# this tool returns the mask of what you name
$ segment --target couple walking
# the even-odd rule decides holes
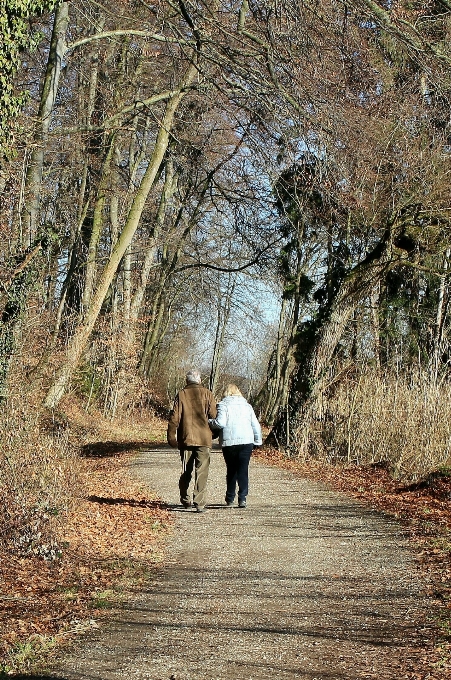
[[[198,371],[192,370],[186,374],[186,386],[177,395],[168,421],[167,438],[170,446],[179,449],[182,463],[182,472],[179,479],[180,501],[185,508],[195,507],[198,512],[204,512],[206,501],[206,490],[210,461],[210,454],[212,442],[212,430],[219,430],[219,440],[226,465],[226,485],[225,504],[232,508],[238,485],[238,506],[245,509],[248,490],[248,467],[254,445],[262,445],[261,429],[251,405],[245,399],[236,385],[231,384],[227,386],[223,398],[217,406],[212,392],[201,385],[201,376]],[[192,502],[188,491],[194,470],[195,476]]]

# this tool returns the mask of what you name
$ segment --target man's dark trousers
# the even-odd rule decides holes
[[[179,480],[180,500],[182,504],[187,505],[191,502],[189,494],[189,488],[192,477],[193,467],[195,472],[193,496],[193,504],[199,508],[203,508],[206,503],[206,491],[210,461],[210,447],[204,446],[190,446],[180,451],[182,466],[182,472]]]

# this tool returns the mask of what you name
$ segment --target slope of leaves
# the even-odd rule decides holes
[[[131,476],[127,468],[135,450],[150,436],[150,426],[138,428],[123,434],[120,427],[102,430],[92,428],[94,421],[98,424],[101,419],[80,413],[72,405],[74,432],[82,427],[91,434],[80,449],[80,495],[70,512],[58,538],[64,549],[61,559],[48,561],[35,557],[20,557],[4,551],[0,558],[0,672],[11,673],[31,667],[42,653],[67,636],[99,625],[98,620],[120,604],[122,591],[136,588],[147,576],[151,568],[162,561],[164,554],[164,540],[171,528],[170,514],[158,499]]]

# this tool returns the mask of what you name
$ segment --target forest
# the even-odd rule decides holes
[[[267,432],[267,442],[289,457],[341,464],[384,464],[395,478],[413,482],[451,466],[450,204],[451,148],[451,0],[239,0],[230,2],[199,0],[2,0],[0,56],[0,366],[1,432],[0,474],[2,542],[24,550],[49,550],[43,525],[65,505],[75,475],[68,410],[75,401],[84,412],[110,423],[144,422],[149,414],[164,416],[188,369],[198,367],[219,401],[224,384],[236,381],[251,402]]]

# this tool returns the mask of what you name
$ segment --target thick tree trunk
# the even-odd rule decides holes
[[[58,404],[62,396],[86,346],[104,300],[120,262],[136,231],[148,196],[158,172],[168,145],[170,132],[173,124],[176,111],[183,97],[187,87],[191,85],[197,73],[197,68],[193,63],[189,68],[178,91],[168,101],[161,125],[157,137],[153,153],[136,194],[125,225],[110,258],[99,279],[97,287],[92,296],[90,306],[81,324],[76,331],[67,348],[67,357],[45,399],[45,405],[53,408]]]
[[[68,2],[64,2],[56,9],[46,71],[43,86],[38,114],[37,127],[34,137],[34,148],[30,157],[25,181],[24,194],[25,198],[20,217],[22,225],[21,233],[25,235],[29,246],[36,237],[40,194],[43,171],[45,146],[57,94],[61,70],[62,61],[65,51],[65,38],[69,17]]]

